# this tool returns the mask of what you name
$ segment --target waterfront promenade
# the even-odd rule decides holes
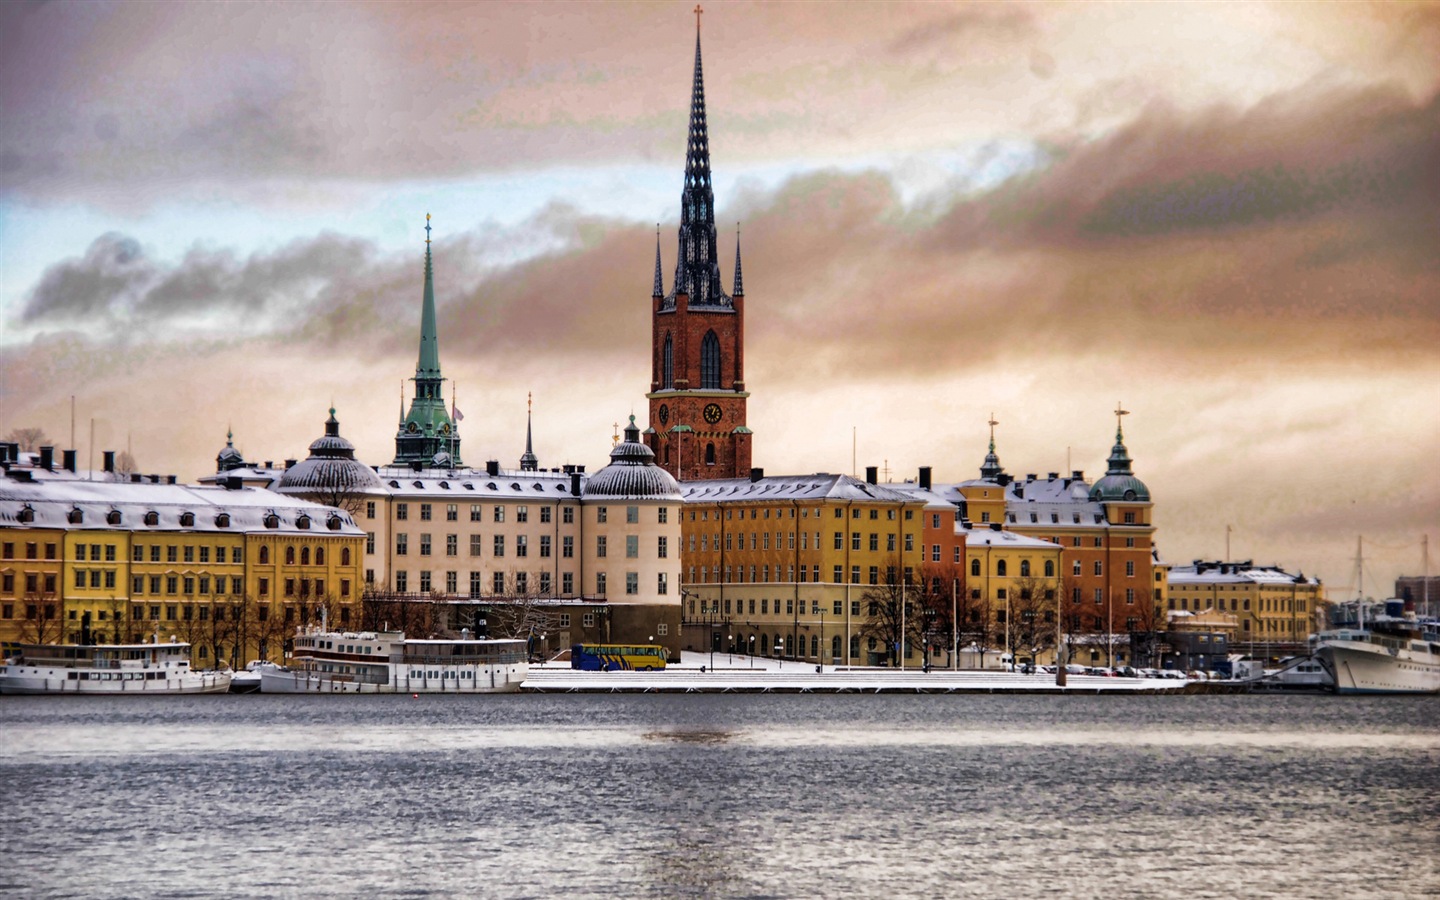
[[[933,668],[927,673],[919,668],[897,669],[826,665],[821,672],[812,664],[716,653],[712,667],[710,654],[684,653],[682,661],[661,671],[582,672],[570,668],[568,661],[531,665],[522,689],[528,692],[673,693],[1064,693],[1075,694],[1118,693],[1178,693],[1194,689],[1194,683],[1181,680],[1070,675],[1064,688],[1056,686],[1054,674],[1021,674],[996,669],[951,671]]]

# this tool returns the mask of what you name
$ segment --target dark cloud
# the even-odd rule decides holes
[[[108,316],[120,308],[133,305],[137,296],[156,278],[157,270],[134,239],[117,233],[107,233],[95,239],[81,258],[62,261],[48,268],[30,294],[21,313],[21,321],[28,323],[51,321],[75,321],[97,316]]]

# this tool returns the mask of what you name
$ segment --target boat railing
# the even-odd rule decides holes
[[[485,653],[458,655],[406,654],[400,660],[404,665],[434,666],[485,664],[509,664],[524,661],[525,655],[523,651],[499,650]]]

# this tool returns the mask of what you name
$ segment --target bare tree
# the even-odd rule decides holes
[[[52,441],[41,427],[15,427],[6,435],[5,440],[19,445],[19,449],[23,452],[36,452],[41,446],[54,445]]]
[[[1010,606],[1010,643],[1013,650],[1034,660],[1043,651],[1054,648],[1056,643],[1056,616],[1061,613],[1060,598],[1062,580],[1054,577],[1048,578],[1031,575],[1022,575],[1012,580]]]
[[[340,509],[357,519],[365,506],[368,496],[364,491],[365,483],[353,465],[323,465],[319,470],[317,483],[305,491],[305,498],[322,504]]]
[[[25,617],[20,624],[19,632],[22,640],[28,643],[43,644],[61,643],[64,639],[64,622],[62,604],[53,594],[26,593],[21,601],[25,608]]]
[[[925,662],[929,662],[933,653],[943,650],[947,659],[954,650],[952,635],[958,637],[960,631],[962,602],[967,612],[970,601],[966,594],[963,568],[952,563],[930,563],[921,567],[917,592],[921,636],[925,643]]]
[[[923,589],[912,581],[907,582],[901,574],[903,570],[896,556],[887,561],[883,583],[868,587],[860,597],[865,606],[865,616],[859,630],[860,636],[876,639],[884,644],[889,665],[899,665],[901,648],[923,640],[926,629],[926,618],[922,613]]]
[[[111,480],[124,482],[129,481],[131,474],[139,471],[138,464],[132,454],[128,451],[120,451],[116,456]]]

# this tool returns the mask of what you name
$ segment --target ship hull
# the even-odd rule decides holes
[[[1396,649],[1364,641],[1332,641],[1320,647],[1316,654],[1334,679],[1336,694],[1417,694],[1440,693],[1440,654],[1427,648],[1434,646],[1426,642],[1417,642],[1423,649]]]

